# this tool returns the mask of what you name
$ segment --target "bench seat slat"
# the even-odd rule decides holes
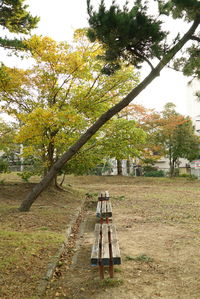
[[[103,216],[104,215],[105,215],[107,211],[106,206],[107,206],[107,202],[106,201],[102,201],[102,211],[101,211]]]
[[[102,218],[108,218],[112,217],[112,210],[111,203],[106,201],[99,201],[97,204],[96,215],[97,217]]]
[[[110,256],[109,252],[109,248],[108,231],[108,225],[106,224],[102,224],[102,257],[101,255],[103,265],[109,265]]]
[[[112,203],[108,202],[105,201],[104,211],[103,209],[102,212],[102,217],[105,218],[107,217],[108,218],[112,217],[112,211],[111,204]]]
[[[109,201],[107,204],[107,213],[112,215],[112,210],[111,203]]]
[[[113,264],[121,264],[121,258],[119,246],[118,242],[116,229],[115,225],[111,224],[109,226],[111,234],[112,249],[113,257]]]
[[[94,243],[92,247],[91,260],[91,264],[95,266],[99,265],[98,264],[99,258],[99,250],[100,236],[101,224],[97,224],[95,225],[94,236],[95,234],[95,239]]]
[[[102,203],[100,200],[97,204],[96,215],[97,217],[101,217],[101,209]]]

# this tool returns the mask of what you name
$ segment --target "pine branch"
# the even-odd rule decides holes
[[[200,37],[194,36],[193,37],[192,35],[191,40],[194,40],[200,42]]]

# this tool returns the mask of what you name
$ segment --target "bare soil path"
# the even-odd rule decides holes
[[[75,188],[84,190],[92,196],[88,203],[85,220],[82,224],[77,246],[74,252],[72,264],[64,262],[60,268],[60,277],[55,276],[49,285],[45,298],[73,298],[80,299],[84,298],[107,299],[134,299],[167,298],[195,299],[200,298],[200,225],[200,181],[189,181],[185,179],[173,180],[167,179],[99,177],[69,177],[68,182]],[[115,267],[115,276],[114,280],[106,279],[100,282],[98,269],[90,266],[90,258],[94,227],[96,222],[95,215],[96,199],[94,194],[102,190],[109,190],[113,209],[113,221],[116,225],[122,258],[122,265]]]

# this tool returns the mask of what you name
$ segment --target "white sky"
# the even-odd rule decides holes
[[[73,35],[73,31],[77,28],[86,27],[88,26],[87,19],[86,0],[27,0],[26,2],[29,6],[29,11],[34,15],[38,15],[41,19],[37,29],[31,32],[35,34],[47,35],[58,41],[71,40]],[[139,95],[135,101],[136,102],[150,108],[154,108],[157,110],[161,110],[166,102],[174,102],[177,107],[177,111],[184,114],[187,114],[186,107],[186,90],[188,79],[181,74],[170,69],[166,69],[161,72],[161,76],[156,79]],[[1,50],[1,59],[7,64],[9,60],[11,64],[20,67],[27,62],[19,62],[13,57],[6,57]],[[148,73],[149,69],[144,67],[141,73],[141,78],[144,78]],[[92,4],[98,4],[100,1],[93,0]],[[179,30],[184,26],[181,24],[177,24]],[[116,1],[124,3],[125,0],[120,0]],[[106,3],[110,3],[112,0],[106,0]],[[129,0],[130,4],[134,1]],[[170,29],[173,30],[173,24]]]

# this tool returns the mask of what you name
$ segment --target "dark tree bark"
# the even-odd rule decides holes
[[[117,159],[117,175],[122,175],[123,174],[122,171],[122,160]]]
[[[47,174],[33,189],[28,195],[19,208],[20,211],[28,211],[33,203],[41,193],[49,184],[66,162],[70,160],[89,139],[109,120],[116,114],[124,108],[144,90],[156,77],[160,75],[160,72],[165,66],[176,54],[186,43],[186,42],[190,40],[194,33],[200,22],[200,15],[194,21],[190,28],[182,38],[178,41],[176,45],[169,50],[164,56],[158,64],[140,84],[135,88],[124,98],[118,103],[106,112],[100,116],[100,118],[79,138],[76,143],[69,148],[58,161],[55,162],[55,163]]]
[[[130,175],[130,163],[131,163],[129,159],[127,159],[126,164],[127,170],[127,174]]]

